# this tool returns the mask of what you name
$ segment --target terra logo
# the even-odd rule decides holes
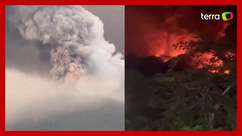
[[[224,21],[228,21],[233,19],[233,13],[231,12],[224,12],[221,14],[207,14],[201,13],[201,19],[204,20],[221,20],[222,19]]]

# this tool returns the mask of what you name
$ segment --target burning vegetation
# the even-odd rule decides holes
[[[137,130],[149,129],[156,130],[179,130],[188,129],[203,130],[226,129],[230,130],[235,128],[236,104],[236,23],[236,18],[229,21],[207,20],[203,20],[199,17],[201,12],[212,13],[218,13],[226,11],[230,11],[236,14],[236,7],[231,6],[227,7],[218,7],[126,7],[126,14],[126,80],[126,129]]]

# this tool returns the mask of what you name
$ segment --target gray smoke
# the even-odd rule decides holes
[[[87,68],[88,66],[92,67],[93,65],[88,62],[97,61],[93,57],[100,57],[104,59],[98,60],[110,63],[118,63],[123,66],[120,54],[113,56],[115,49],[114,45],[109,43],[104,39],[103,34],[104,34],[103,25],[100,19],[96,16],[79,6],[53,7],[45,7],[33,6],[28,8],[24,7],[15,7],[15,13],[12,20],[13,20],[22,37],[27,40],[41,41],[44,45],[49,46],[52,48],[50,52],[52,68],[50,71],[50,75],[55,79],[60,80],[64,80],[69,77],[71,78],[78,79],[82,75],[86,73],[88,69],[92,72],[90,68]],[[111,61],[115,59],[116,62]]]
[[[119,103],[123,104],[124,66],[124,62],[122,54],[116,52],[114,45],[105,40],[104,36],[103,23],[99,18],[80,6],[14,6],[9,20],[17,29],[23,39],[27,41],[32,41],[34,46],[48,46],[50,57],[51,68],[49,70],[49,75],[50,79],[43,79],[34,75],[24,74],[17,70],[7,69],[6,78],[6,98],[7,112],[6,110],[7,122],[7,128],[13,129],[24,120],[31,120],[25,128],[29,128],[48,118],[54,116],[53,112],[60,112],[64,113],[72,111],[76,108],[79,113],[85,111],[90,107],[94,108],[102,106],[106,104],[106,99],[114,101],[114,103]],[[119,125],[107,125],[112,129],[123,129],[123,121],[118,120]],[[82,121],[82,125],[76,128],[83,129],[88,127],[88,122],[84,125]],[[91,127],[88,129],[110,129],[104,126],[104,128]],[[20,82],[26,84],[31,84],[26,86],[20,86]],[[38,118],[38,121],[30,122],[34,118]],[[26,100],[26,94],[30,96]],[[31,106],[36,102],[37,106]],[[64,99],[66,104],[61,103]],[[56,103],[53,105],[48,103]],[[26,114],[31,113],[27,117]]]

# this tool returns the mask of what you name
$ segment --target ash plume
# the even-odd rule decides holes
[[[64,80],[68,77],[78,78],[82,75],[88,72],[92,71],[88,70],[88,61],[95,61],[93,56],[100,55],[97,57],[103,57],[102,61],[108,61],[112,64],[112,59],[117,56],[113,56],[115,49],[114,45],[109,43],[104,39],[103,34],[104,34],[103,25],[100,19],[96,16],[79,6],[70,6],[60,7],[56,6],[54,7],[50,6],[45,7],[37,6],[30,7],[16,7],[12,19],[15,25],[24,39],[29,40],[38,41],[42,42],[43,46],[50,46],[51,48],[50,54],[51,58],[52,69],[50,70],[50,74],[53,79],[60,80]],[[120,57],[116,60],[121,66],[123,62]],[[98,53],[102,51],[102,54]]]
[[[7,129],[16,129],[20,130],[25,129],[33,129],[39,130],[38,126],[42,123],[48,121],[48,119],[55,118],[55,112],[64,115],[71,112],[83,113],[78,121],[78,125],[70,126],[64,129],[92,130],[115,129],[119,130],[123,128],[123,104],[124,98],[123,94],[124,90],[124,62],[122,54],[116,52],[115,45],[105,40],[104,35],[104,30],[102,21],[95,15],[80,6],[11,6],[13,10],[8,18],[10,23],[15,27],[22,38],[26,41],[31,41],[30,46],[41,46],[48,47],[49,56],[49,63],[52,67],[48,70],[49,78],[42,78],[37,75],[32,75],[28,73],[24,73],[17,69],[7,69],[6,76],[6,86],[7,90],[6,97],[6,107]],[[84,112],[92,109],[96,112],[95,117],[90,116],[86,122]],[[109,109],[105,107],[100,108],[105,105],[111,106],[107,101],[111,101],[111,103],[115,104],[114,109],[119,107],[119,110],[108,112],[113,109],[113,104]],[[55,123],[54,130],[60,130],[59,124],[65,125],[65,121],[61,123]],[[103,109],[99,116],[95,110],[99,108]],[[19,125],[23,120],[28,120],[25,125]],[[102,120],[109,120],[104,126]],[[22,87],[21,83],[30,85]],[[97,118],[96,121],[90,121],[92,118]],[[69,124],[75,124],[75,121],[70,121]],[[110,116],[100,117],[107,114],[111,114]],[[29,95],[26,100],[26,95]]]

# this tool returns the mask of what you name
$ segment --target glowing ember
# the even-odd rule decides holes
[[[223,66],[223,61],[217,57],[215,52],[213,51],[208,51],[210,52],[200,53],[195,53],[195,54],[193,58],[193,62],[195,67],[200,69],[202,68],[209,67],[214,68],[218,68]],[[212,73],[214,73],[213,71]]]
[[[224,74],[228,75],[232,72],[231,71],[227,69],[228,70],[224,70]]]
[[[214,70],[216,69],[210,70],[211,69],[207,70],[211,73],[216,74],[221,72],[218,70]]]
[[[221,69],[224,65],[223,61],[217,57],[215,52],[213,51],[208,51],[210,52],[200,53],[195,53],[194,57],[191,59],[193,59],[193,63],[192,61],[194,67],[199,69],[206,68],[207,68],[209,72],[214,73],[220,73]],[[227,70],[226,73],[229,73]]]

